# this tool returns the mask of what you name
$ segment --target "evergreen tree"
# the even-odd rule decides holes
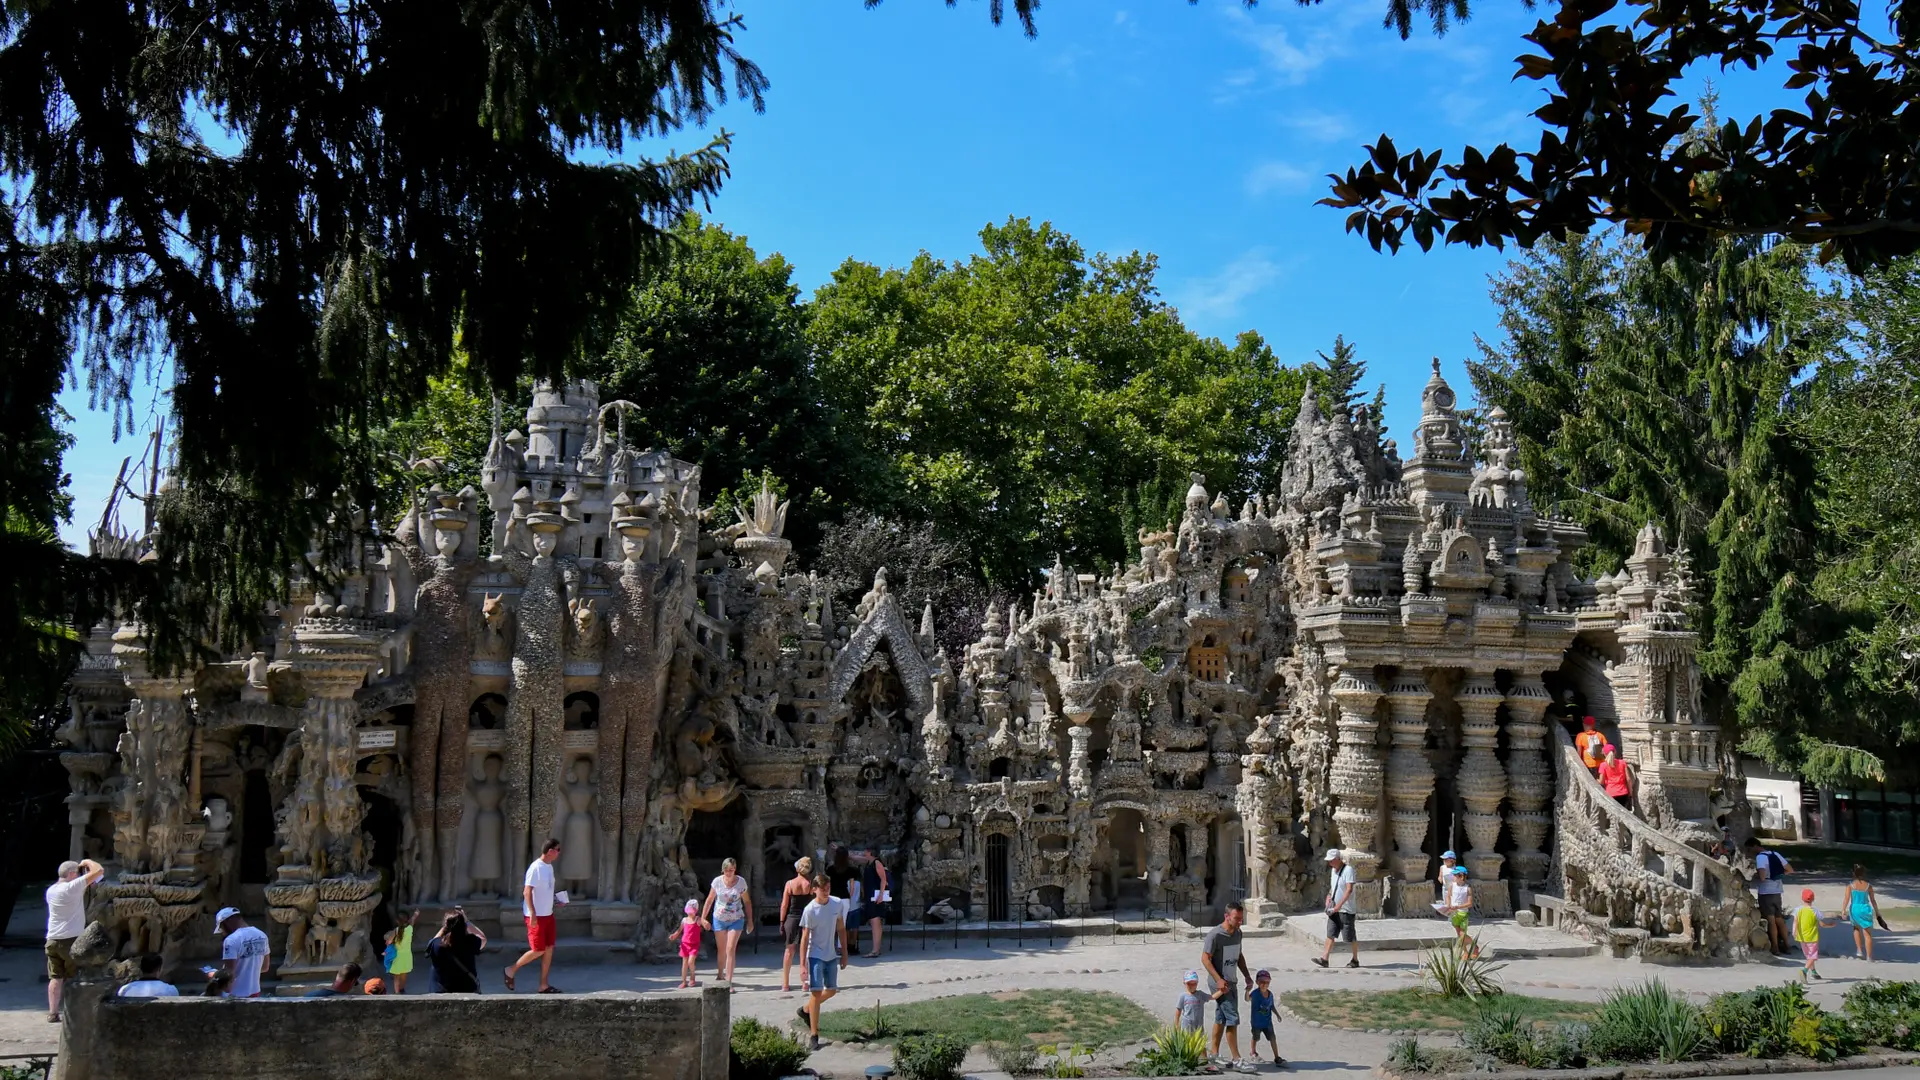
[[[1356,421],[1363,406],[1359,385],[1366,375],[1366,362],[1358,358],[1357,346],[1347,341],[1343,335],[1337,335],[1332,345],[1332,352],[1318,351],[1319,363],[1309,369],[1315,383],[1320,407],[1329,416],[1345,413]]]
[[[1514,423],[1533,496],[1584,522],[1594,538],[1585,563],[1601,573],[1618,567],[1642,523],[1656,521],[1693,553],[1706,706],[1712,718],[1740,734],[1743,748],[1778,765],[1815,772],[1867,765],[1872,759],[1844,748],[1861,744],[1884,750],[1884,730],[1869,721],[1880,706],[1845,659],[1850,618],[1813,594],[1810,574],[1823,554],[1813,450],[1795,422],[1807,403],[1796,387],[1803,373],[1834,352],[1841,328],[1811,280],[1806,252],[1794,246],[1725,241],[1700,262],[1676,259],[1657,265],[1636,249],[1594,238],[1544,244],[1495,283],[1505,338],[1468,366],[1482,401],[1505,409]]]

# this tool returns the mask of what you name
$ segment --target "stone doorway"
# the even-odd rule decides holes
[[[1010,917],[1011,896],[1010,883],[1010,850],[1009,837],[1001,832],[986,836],[986,883],[987,917],[989,921],[1007,921]]]
[[[369,867],[380,874],[389,902],[378,907],[371,913],[371,941],[379,943],[394,924],[394,915],[399,907],[395,890],[397,864],[403,829],[401,810],[390,798],[362,785],[359,790],[364,812],[360,828],[372,839],[372,847],[368,854]]]
[[[244,773],[240,812],[238,881],[244,885],[264,885],[269,883],[273,850],[276,844],[274,806],[265,768],[250,768]]]
[[[1120,910],[1144,910],[1148,897],[1146,843],[1143,814],[1138,810],[1127,806],[1108,810],[1104,850],[1101,854],[1099,866],[1109,883],[1106,892],[1109,908]]]
[[[685,843],[689,864],[703,893],[711,879],[719,874],[722,860],[733,857],[745,865],[746,836],[745,829],[748,807],[744,798],[737,796],[718,811],[696,811],[690,816],[685,835]]]

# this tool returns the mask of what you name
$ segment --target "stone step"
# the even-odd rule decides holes
[[[1521,925],[1517,920],[1498,919],[1475,922],[1470,929],[1490,956],[1509,959],[1583,957],[1599,954],[1600,946],[1551,930]],[[1456,937],[1449,923],[1436,919],[1362,919],[1355,926],[1362,954],[1371,951],[1424,951],[1449,944]],[[1326,943],[1326,918],[1322,914],[1290,916],[1284,928],[1284,934],[1320,950]]]

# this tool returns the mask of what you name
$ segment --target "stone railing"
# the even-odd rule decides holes
[[[1576,922],[1603,936],[1616,952],[1743,958],[1756,920],[1744,877],[1737,869],[1648,824],[1609,797],[1584,763],[1564,728],[1557,723],[1557,856],[1567,912],[1560,925]]]

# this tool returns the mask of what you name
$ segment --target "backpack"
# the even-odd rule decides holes
[[[1761,853],[1760,858],[1765,861],[1768,879],[1775,881],[1782,880],[1786,872],[1785,860],[1776,852],[1768,850]]]

